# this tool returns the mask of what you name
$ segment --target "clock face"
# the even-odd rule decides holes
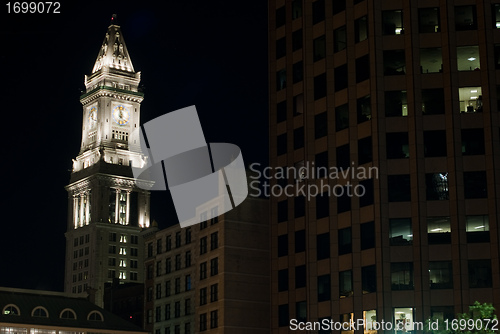
[[[119,105],[115,106],[112,113],[114,121],[118,124],[120,125],[124,125],[128,124],[130,116],[130,113],[128,109],[123,105]]]
[[[97,113],[98,111],[97,107],[93,106],[94,107],[91,107],[89,111],[88,120],[90,128],[94,128],[97,122]]]

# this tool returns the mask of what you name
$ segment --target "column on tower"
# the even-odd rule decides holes
[[[85,209],[84,202],[84,197],[81,193],[79,196],[80,207],[79,210],[79,216],[80,214],[79,221],[79,225],[81,228],[84,224],[84,218],[85,220],[84,213],[84,207]]]
[[[125,225],[129,225],[130,213],[130,191],[127,191],[126,196],[126,220]]]
[[[114,223],[117,224],[119,221],[119,196],[120,190],[118,189],[114,190],[116,191],[115,208],[115,219]]]
[[[78,226],[78,197],[75,195],[73,195],[73,223],[75,230]]]

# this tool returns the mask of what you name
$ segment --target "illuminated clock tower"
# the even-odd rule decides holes
[[[71,293],[79,293],[87,291],[95,293],[95,303],[103,307],[104,286],[115,278],[122,282],[143,282],[143,251],[141,230],[150,226],[149,202],[149,191],[145,190],[153,185],[148,181],[133,179],[131,167],[140,168],[145,164],[146,158],[142,153],[139,146],[140,106],[144,95],[139,91],[140,73],[135,71],[115,16],[110,23],[91,74],[85,77],[86,92],[79,98],[83,108],[81,148],[78,156],[74,159],[70,183],[66,188],[69,200],[66,239],[65,291]]]

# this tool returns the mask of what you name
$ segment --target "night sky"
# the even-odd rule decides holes
[[[229,142],[240,146],[246,166],[254,162],[267,163],[268,147],[267,5],[266,1],[167,1],[154,3],[145,1],[126,2],[122,1],[105,2],[75,1],[61,3],[60,14],[8,14],[5,2],[0,9],[0,56],[1,108],[3,136],[1,173],[4,179],[0,229],[0,286],[63,291],[65,240],[64,234],[67,224],[67,194],[64,188],[69,182],[72,159],[77,156],[81,142],[82,110],[79,97],[84,88],[84,74],[90,74],[113,13],[116,13],[135,71],[141,71],[145,97],[141,107],[141,123],[183,107],[196,105],[207,142]],[[168,192],[153,192],[152,197],[152,217],[157,220],[161,228],[178,223]]]

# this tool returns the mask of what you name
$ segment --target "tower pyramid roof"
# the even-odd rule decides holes
[[[117,25],[116,18],[116,14],[113,14],[110,25],[107,31],[94,66],[92,72],[95,73],[105,67],[113,68],[128,72],[135,72],[119,25]]]

